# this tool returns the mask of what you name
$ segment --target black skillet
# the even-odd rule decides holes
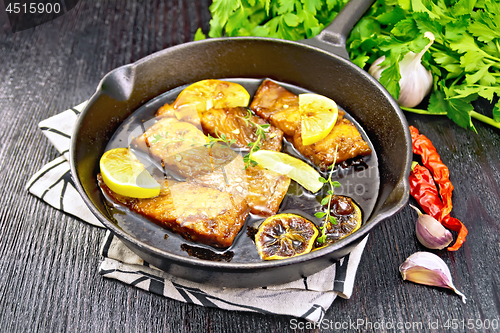
[[[365,11],[369,8],[374,0],[351,0],[330,26],[314,39],[298,42],[252,37],[211,39],[183,44],[160,51],[131,64],[116,69],[105,76],[79,118],[72,139],[71,150],[71,169],[77,188],[90,209],[107,228],[137,254],[152,265],[172,274],[189,280],[227,287],[252,287],[285,283],[316,273],[347,254],[380,222],[398,212],[407,202],[409,195],[408,177],[412,158],[411,139],[406,121],[396,102],[384,88],[367,73],[349,61],[345,47],[346,36]],[[146,239],[120,227],[112,217],[96,181],[96,176],[99,171],[99,160],[114,132],[138,108],[147,106],[156,97],[175,88],[208,78],[227,79],[235,78],[254,79],[270,78],[333,98],[362,127],[377,153],[380,188],[371,214],[365,217],[366,221],[358,231],[332,245],[305,255],[285,260],[247,263],[203,260],[160,248]]]

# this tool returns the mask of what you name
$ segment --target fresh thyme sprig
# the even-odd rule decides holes
[[[266,140],[266,134],[269,130],[270,124],[258,124],[250,119],[253,115],[249,109],[247,109],[247,114],[243,117],[239,117],[244,120],[247,126],[251,126],[256,128],[255,133],[257,137],[256,141],[248,143],[247,145],[250,149],[249,153],[244,156],[243,160],[245,164],[245,170],[250,166],[255,166],[259,163],[252,159],[252,154],[260,149],[260,145],[262,141]]]
[[[191,142],[191,146],[196,146],[203,145],[208,147],[212,147],[216,142],[222,142],[226,144],[230,147],[237,142],[235,139],[230,139],[223,133],[218,133],[216,128],[215,133],[215,137],[212,137],[209,133],[207,136],[209,142],[201,142],[197,140],[193,137],[187,138],[183,134],[176,138],[170,138],[168,130],[164,135],[159,134],[155,134],[151,143],[153,144],[161,141],[165,141],[164,144],[164,149],[168,145],[173,143],[184,142]]]
[[[229,147],[230,147],[236,143],[236,139],[230,139],[223,133],[218,133],[217,129],[215,129],[215,137],[212,137],[209,133],[207,136],[209,140],[208,146],[209,145],[211,148],[215,143],[220,142],[224,143]]]
[[[193,137],[187,138],[185,137],[184,133],[182,134],[177,138],[173,138],[169,136],[169,132],[167,130],[164,135],[158,134],[154,134],[153,139],[150,143],[153,144],[161,141],[164,142],[164,148],[168,145],[173,143],[184,142],[191,142],[191,146],[202,145],[205,143],[200,142]]]
[[[336,161],[337,151],[338,145],[335,150],[335,157],[334,161],[330,167],[329,166],[330,171],[328,179],[322,178],[324,177],[319,177],[319,181],[330,186],[326,196],[321,200],[321,205],[323,206],[327,205],[327,212],[316,212],[315,215],[318,218],[325,218],[323,225],[320,227],[321,235],[316,239],[318,243],[324,243],[326,240],[326,234],[327,228],[329,224],[338,225],[335,217],[331,215],[331,199],[333,195],[334,187],[339,187],[342,185],[337,181],[332,181],[332,176],[334,169]]]

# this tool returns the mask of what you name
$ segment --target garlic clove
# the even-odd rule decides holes
[[[410,204],[411,207],[417,211],[418,217],[415,229],[417,238],[421,244],[427,248],[432,249],[443,249],[451,243],[453,239],[451,232],[444,228],[442,224],[430,215],[424,214],[416,207]]]
[[[399,82],[401,88],[400,90],[400,94],[397,101],[399,105],[412,108],[416,106],[431,92],[433,83],[433,77],[431,71],[426,69],[420,62],[421,56],[409,51],[404,57],[400,64],[399,62],[401,78]]]
[[[430,40],[430,41],[420,53],[416,54],[410,50],[399,63],[399,69],[401,77],[399,82],[400,88],[400,93],[397,101],[399,105],[411,108],[416,106],[431,92],[433,84],[433,77],[431,71],[426,69],[421,63],[421,59],[434,42],[435,37],[431,32],[427,32],[423,35]],[[371,65],[368,72],[376,79],[380,80],[381,73],[388,67],[381,67],[380,64],[385,60],[385,56],[382,56]]]
[[[441,258],[434,254],[429,252],[416,252],[406,259],[406,261],[398,268],[402,276],[403,280],[407,280],[415,283],[432,286],[447,288],[452,290],[462,298],[463,303],[466,303],[466,298],[464,294],[457,290],[453,284],[451,274],[447,265]]]

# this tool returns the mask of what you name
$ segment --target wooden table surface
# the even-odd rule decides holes
[[[97,272],[100,261],[99,247],[106,232],[58,211],[27,192],[24,187],[29,178],[44,165],[59,155],[37,128],[40,121],[89,98],[100,80],[108,71],[170,46],[191,41],[198,26],[207,31],[210,18],[208,1],[198,2],[183,0],[120,1],[82,0],[69,13],[33,29],[12,33],[0,1],[0,181],[2,194],[0,201],[0,332],[255,332],[259,331],[294,332],[290,317],[226,311],[185,304],[143,291],[117,281],[102,278]],[[451,291],[403,282],[397,268],[410,254],[423,249],[414,236],[415,214],[408,206],[376,228],[371,235],[361,261],[351,300],[337,299],[327,313],[322,327],[346,326],[351,322],[363,321],[388,332],[411,331],[458,332],[467,331],[499,331],[500,307],[500,130],[476,122],[477,133],[460,128],[445,117],[408,116],[408,121],[432,140],[448,167],[455,187],[453,215],[463,221],[470,231],[467,241],[457,253],[438,252],[450,267],[456,287],[468,297],[465,305]],[[496,329],[483,329],[488,324],[497,324]],[[472,323],[471,330],[460,328]]]

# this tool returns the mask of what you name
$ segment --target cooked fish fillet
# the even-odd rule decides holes
[[[221,168],[213,172],[189,179],[188,182],[199,185],[214,188],[220,191],[229,193],[236,197],[240,197],[246,198],[248,193],[248,189],[247,174],[245,168],[245,164],[242,157],[240,155],[232,161]]]
[[[241,197],[236,197],[226,192],[222,192],[214,188],[206,187],[198,184],[182,182],[177,182],[165,186],[158,197],[146,199],[131,198],[119,195],[109,189],[104,183],[100,175],[98,175],[99,184],[102,190],[115,201],[144,216],[159,225],[175,232],[187,239],[197,242],[221,248],[229,247],[242,227],[250,210],[246,201]]]
[[[284,198],[288,190],[290,183],[290,178],[287,176],[279,174],[273,171],[262,168],[257,166],[258,167],[250,167],[246,169],[248,185],[248,191],[246,199],[251,209],[252,213],[264,216],[270,216],[277,213],[280,205]]]
[[[286,136],[293,136],[300,123],[300,119],[299,100],[298,96],[294,94],[272,81],[266,79],[262,83],[255,94],[250,107],[257,115],[267,121],[272,125],[282,130]]]
[[[209,134],[213,137],[217,137],[223,134],[230,140],[236,140],[235,145],[241,148],[246,148],[249,144],[258,140],[256,133],[257,127],[252,124],[264,125],[269,124],[260,117],[248,113],[246,108],[238,107],[239,108],[215,109],[210,109],[200,114],[200,121],[204,132]],[[281,151],[282,145],[283,132],[272,125],[268,127],[265,140],[261,142],[260,147],[267,150]]]
[[[158,159],[163,163],[164,167],[180,174],[185,177],[194,177],[198,175],[211,172],[219,168],[233,160],[238,154],[225,145],[217,143],[209,147],[207,138],[202,131],[192,124],[178,120],[174,118],[162,118],[157,122],[145,131],[145,133],[136,139],[136,143],[139,148],[150,153],[154,157]]]
[[[270,123],[277,128],[282,130],[287,137],[292,137],[300,126],[300,120],[299,97],[273,81],[266,79],[260,85],[251,103],[250,107],[256,114]],[[342,118],[344,114],[343,110],[339,110],[338,120]]]
[[[155,115],[158,118],[175,118],[183,122],[187,122],[192,124],[199,128],[200,128],[200,118],[199,113],[196,107],[196,104],[192,105],[188,104],[180,106],[179,108],[175,108],[173,104],[169,104],[167,103],[160,107],[157,111]]]
[[[372,150],[364,140],[355,125],[345,118],[338,120],[329,135],[323,139],[311,145],[303,146],[302,141],[300,127],[293,137],[293,143],[296,149],[303,155],[310,160],[316,165],[323,169],[325,169],[335,161],[338,163],[360,155],[362,156],[371,154]],[[338,146],[336,156],[335,153],[337,145]]]
[[[230,193],[235,196],[241,196],[245,197],[251,209],[251,213],[263,216],[270,216],[276,214],[282,201],[287,193],[290,182],[290,177],[259,167],[249,167],[244,170],[244,164],[241,158],[239,163],[235,163],[239,159],[235,159],[220,170],[189,180],[191,182],[218,189],[218,190]]]
[[[290,92],[284,88],[270,80],[264,80],[255,95],[250,107],[257,114],[284,132],[286,136],[293,144],[296,149],[315,164],[321,168],[325,168],[333,163],[335,159],[335,149],[338,144],[336,164],[359,155],[367,155],[371,154],[371,149],[363,139],[356,126],[347,119],[343,117],[345,113],[340,109],[337,122],[327,137],[312,145],[304,146],[301,138],[299,100],[298,96]]]

